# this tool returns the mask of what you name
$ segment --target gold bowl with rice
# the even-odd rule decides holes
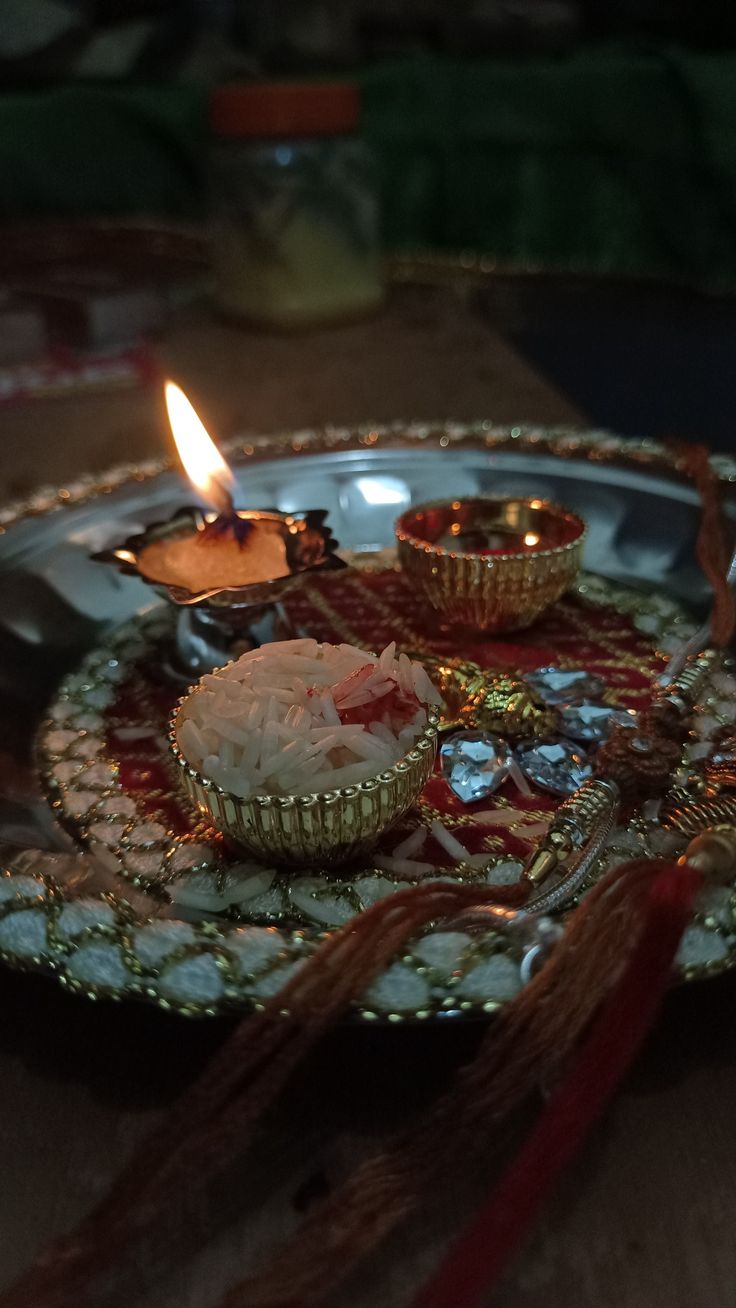
[[[169,746],[184,790],[195,809],[219,831],[266,864],[301,866],[338,864],[366,852],[416,801],[432,771],[437,745],[439,696],[421,665],[396,652],[392,644],[378,657],[349,645],[333,646],[307,639],[269,644],[204,677],[179,703],[170,720]]]

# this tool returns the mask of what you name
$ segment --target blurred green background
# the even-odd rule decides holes
[[[247,0],[181,0],[176,4],[153,0],[4,0],[0,32],[0,221],[107,216],[196,221],[205,213],[207,87],[234,78],[356,74],[364,90],[364,133],[376,148],[381,169],[386,244],[389,249],[473,250],[508,265],[662,276],[713,290],[736,286],[736,17],[731,6],[687,0],[485,0]]]

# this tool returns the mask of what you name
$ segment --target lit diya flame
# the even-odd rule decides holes
[[[231,537],[242,546],[252,534],[253,526],[251,521],[239,516],[233,505],[233,494],[236,484],[232,471],[213,441],[190,401],[180,387],[170,380],[165,383],[164,392],[169,421],[179,457],[187,477],[203,498],[217,510],[218,516],[205,524],[197,539],[199,544],[207,544],[224,536]]]
[[[169,380],[164,385],[165,399],[169,421],[179,457],[188,478],[204,499],[221,513],[230,515],[233,511],[233,492],[235,488],[235,481],[231,470],[213,441],[191,403],[179,386]]]

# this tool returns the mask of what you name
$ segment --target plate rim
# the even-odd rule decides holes
[[[657,470],[670,476],[675,482],[686,483],[676,449],[654,438],[620,436],[606,429],[570,424],[495,424],[489,420],[459,421],[449,420],[417,420],[323,426],[293,431],[281,430],[270,433],[239,433],[220,443],[224,453],[245,462],[329,453],[345,449],[370,450],[432,445],[442,449],[467,446],[491,451],[548,454],[565,459],[632,467],[643,472]],[[40,485],[33,492],[0,506],[0,538],[23,520],[77,507],[123,488],[130,482],[141,484],[177,467],[176,457],[168,455],[134,462],[120,462],[101,472],[81,474],[64,483]],[[736,456],[718,452],[710,454],[710,466],[725,489],[736,486]]]
[[[562,458],[633,465],[645,472],[656,468],[678,478],[676,453],[658,440],[618,437],[604,431],[567,425],[554,427],[527,424],[498,426],[485,420],[472,423],[460,422],[368,424],[236,437],[223,444],[224,451],[256,462],[302,454],[320,454],[348,448],[369,450],[431,444],[446,449],[461,445],[490,450],[513,450],[526,454],[553,454]],[[142,975],[139,986],[120,988],[69,975],[63,963],[74,954],[69,939],[55,955],[32,953],[24,957],[0,944],[0,959],[18,969],[52,973],[68,988],[95,998],[139,998],[155,1002],[159,1007],[189,1016],[206,1016],[263,1005],[229,989],[218,1002],[178,1004],[154,991]],[[103,474],[88,474],[62,487],[46,487],[0,511],[0,534],[27,518],[42,517],[66,507],[73,508],[129,485],[146,481],[175,466],[174,458],[162,458],[137,464],[123,463]],[[26,886],[26,908],[43,900],[56,920],[66,903],[80,903],[80,894],[68,892],[51,873],[3,869],[2,878],[35,880],[37,889]],[[379,1013],[358,1005],[353,1014],[367,1021],[422,1021],[439,1015],[432,1011]],[[728,958],[684,968],[686,980],[719,973],[736,966],[736,950],[731,949]],[[498,1001],[477,1002],[446,1012],[445,1017],[482,1017],[502,1006]],[[714,454],[711,461],[721,481],[736,483],[736,459]],[[11,913],[11,901],[5,897],[0,904],[0,929]],[[209,925],[205,931],[216,954],[216,932]],[[293,931],[294,940],[307,940],[303,929]],[[124,908],[125,925],[132,928],[130,909]],[[310,937],[317,943],[327,932],[317,932]],[[278,931],[275,927],[249,928],[245,930]]]

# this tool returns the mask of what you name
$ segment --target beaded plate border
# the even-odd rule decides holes
[[[550,454],[566,459],[577,459],[599,463],[631,465],[646,470],[658,470],[678,475],[678,455],[663,442],[650,438],[626,438],[604,430],[575,428],[568,425],[553,427],[524,424],[509,426],[483,420],[475,422],[430,421],[338,426],[265,434],[246,434],[222,443],[223,452],[247,460],[307,455],[353,448],[402,448],[436,443],[442,448],[467,446],[495,451],[509,450],[533,454]],[[0,535],[23,519],[73,507],[123,488],[127,483],[143,483],[175,466],[173,459],[163,458],[116,465],[100,474],[85,474],[62,486],[43,485],[28,497],[0,507]],[[710,456],[711,467],[722,482],[736,484],[736,458],[718,452]]]

